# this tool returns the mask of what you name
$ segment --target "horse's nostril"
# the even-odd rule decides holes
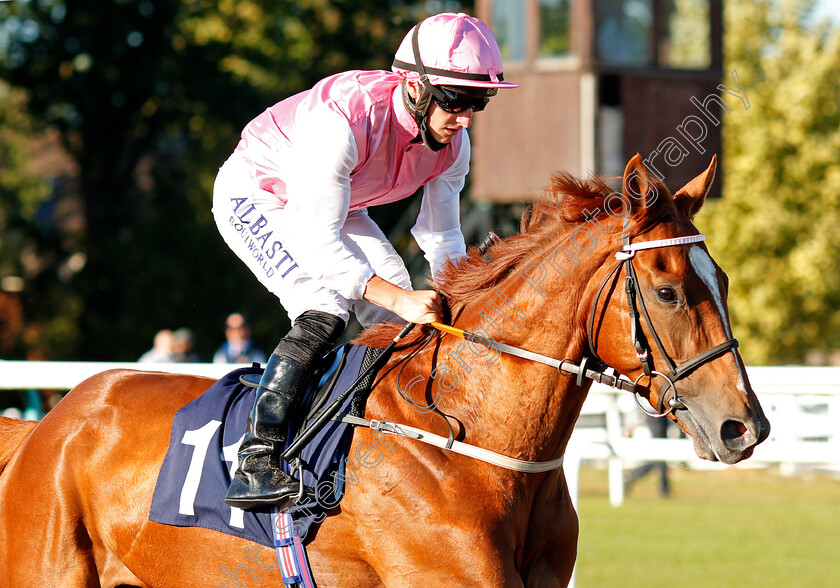
[[[737,447],[747,445],[751,440],[752,436],[744,423],[734,420],[726,420],[721,427],[721,437],[724,444],[733,449]]]

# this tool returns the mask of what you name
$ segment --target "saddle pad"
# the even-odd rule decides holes
[[[196,526],[214,530],[256,542],[269,547],[274,547],[270,507],[260,511],[246,511],[228,506],[224,498],[231,479],[238,465],[237,450],[244,437],[248,417],[254,402],[255,390],[240,383],[240,376],[261,373],[263,368],[254,366],[236,370],[223,377],[197,399],[181,408],[173,419],[169,448],[158,476],[149,516],[151,521],[178,526]],[[325,487],[333,494],[321,497],[321,504],[336,506],[343,496],[344,464],[354,428],[342,423],[330,422],[301,453],[305,484],[315,487],[317,480],[331,480]],[[320,374],[317,384],[318,389],[331,379],[340,364],[344,365],[327,402],[346,391],[358,376],[367,348],[347,344],[332,351],[327,360],[332,359],[328,369]],[[315,502],[292,511],[296,519],[296,533],[301,537],[309,536],[309,527],[323,519],[323,509]],[[340,412],[347,412],[354,395],[350,395]]]

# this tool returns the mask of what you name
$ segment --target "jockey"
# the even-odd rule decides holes
[[[224,240],[266,287],[279,298],[294,326],[279,343],[267,362],[239,452],[239,466],[225,498],[229,505],[245,509],[280,503],[298,491],[298,482],[280,470],[278,458],[286,439],[289,416],[308,383],[309,374],[342,334],[352,309],[363,326],[387,321],[425,324],[440,319],[442,303],[438,294],[430,290],[412,291],[410,277],[400,257],[366,211],[369,206],[397,201],[424,187],[420,214],[411,231],[436,275],[448,260],[455,261],[466,254],[459,219],[459,195],[469,168],[470,142],[466,133],[475,112],[482,110],[499,89],[517,86],[503,81],[501,56],[496,40],[485,23],[465,14],[443,13],[425,19],[408,32],[396,54],[391,71],[350,71],[327,77],[308,90],[279,102],[252,120],[244,129],[236,150],[219,171],[214,188],[213,214]]]

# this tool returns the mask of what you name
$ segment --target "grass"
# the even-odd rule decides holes
[[[671,497],[661,498],[657,495],[658,474],[652,473],[635,484],[621,507],[613,508],[608,503],[607,476],[606,471],[586,468],[581,471],[579,513],[581,527],[576,588],[622,587],[655,588],[659,587],[716,588],[735,586],[743,588],[811,588],[840,587],[840,481],[823,475],[784,477],[767,470],[728,469],[717,471],[698,471],[670,468]]]

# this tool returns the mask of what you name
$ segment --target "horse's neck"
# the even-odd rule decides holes
[[[559,373],[551,367],[502,354],[492,353],[478,345],[443,337],[436,360],[439,371],[446,372],[450,368],[462,377],[448,394],[438,395],[443,412],[450,410],[463,425],[467,440],[522,459],[545,460],[555,458],[564,450],[589,386],[577,387],[573,378]],[[463,307],[457,318],[457,325],[465,330],[477,332],[497,341],[559,359],[580,360],[586,347],[586,313],[585,292],[591,291],[591,280],[606,258],[606,254],[592,254],[564,278],[558,275],[544,281],[541,285],[545,297],[520,275],[515,274]],[[457,382],[453,375],[449,383]]]

